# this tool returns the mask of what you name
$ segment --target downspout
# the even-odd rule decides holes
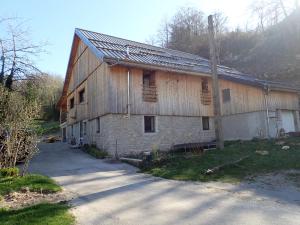
[[[268,95],[270,91],[269,87],[266,83],[264,86],[264,102],[266,113],[266,130],[267,138],[270,139],[270,135],[269,126],[270,122],[269,117],[269,112],[268,99]]]
[[[130,87],[130,70],[128,67],[127,76],[127,115],[129,120],[130,118],[131,111],[130,96],[130,90],[131,92]]]

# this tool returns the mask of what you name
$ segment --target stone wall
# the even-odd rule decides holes
[[[114,114],[108,114],[100,118],[101,130],[97,135],[95,127],[96,125],[96,120],[89,121],[89,142],[97,145],[97,147],[107,150],[110,154],[114,155],[117,149],[119,155],[122,155],[146,151],[150,151],[155,148],[162,150],[169,150],[172,145],[193,142],[211,141],[215,138],[214,131],[214,126],[213,119],[210,119],[210,130],[204,131],[202,129],[202,121],[201,117],[191,117],[169,116],[156,116],[156,133],[144,133],[144,115],[131,115],[130,119],[127,119],[124,115]]]

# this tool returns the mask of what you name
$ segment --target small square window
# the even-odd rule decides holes
[[[85,89],[82,89],[79,93],[79,103],[85,102],[84,101],[84,99],[85,95],[84,97],[85,91]]]
[[[99,116],[96,120],[97,125],[96,123],[97,127],[96,133],[100,133],[100,118]]]
[[[70,109],[74,108],[74,97],[70,99]]]
[[[230,102],[231,98],[230,89],[223,89],[222,92],[223,99],[223,103],[228,102]]]
[[[202,117],[202,122],[203,130],[209,130],[210,129],[209,122],[209,117]]]
[[[144,132],[147,133],[154,133],[155,131],[155,117],[153,116],[145,116],[144,119]]]

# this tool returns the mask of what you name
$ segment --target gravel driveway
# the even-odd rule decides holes
[[[258,183],[234,185],[219,183],[211,183],[185,182],[166,180],[137,173],[134,167],[120,163],[114,164],[95,159],[79,150],[71,149],[65,144],[60,143],[46,144],[42,143],[40,147],[41,153],[31,162],[30,172],[38,172],[52,177],[74,197],[70,203],[74,206],[72,210],[79,224],[86,225],[173,225],[181,224],[192,225],[204,224],[253,225],[263,225],[267,224],[274,225],[300,224],[300,190],[293,186],[284,184],[276,185],[269,185],[262,182]]]

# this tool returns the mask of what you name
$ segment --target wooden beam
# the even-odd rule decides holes
[[[220,96],[219,87],[219,83],[217,69],[216,45],[215,40],[215,34],[213,21],[213,17],[211,14],[208,18],[209,41],[210,49],[210,57],[211,67],[212,77],[213,83],[212,81],[213,95],[214,115],[215,127],[215,131],[217,146],[220,149],[224,149],[224,142],[222,124],[221,111]]]

